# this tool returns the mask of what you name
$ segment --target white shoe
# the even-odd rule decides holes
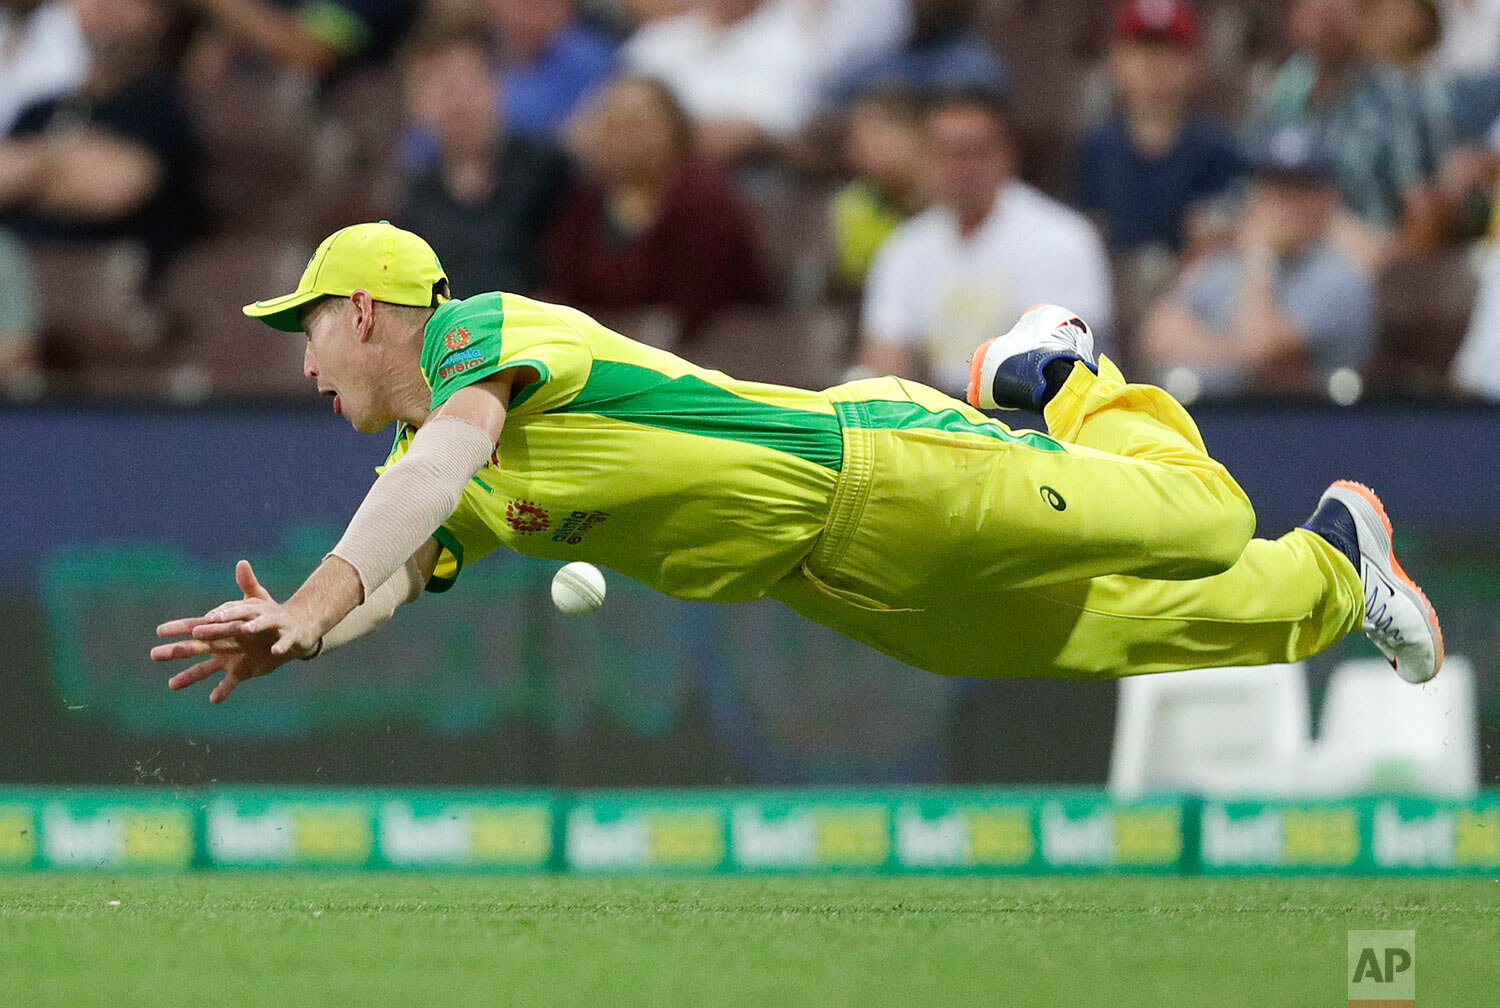
[[[1086,323],[1074,313],[1059,306],[1042,304],[1028,309],[1010,331],[981,345],[972,358],[967,396],[969,404],[980,409],[1015,409],[1040,412],[1046,403],[1047,384],[1043,369],[1052,361],[1060,359],[1080,360],[1097,373],[1092,332]]]
[[[1391,522],[1379,498],[1370,488],[1354,481],[1340,480],[1331,485],[1320,499],[1318,509],[1303,527],[1315,532],[1345,552],[1356,551],[1365,604],[1363,630],[1404,680],[1413,683],[1424,683],[1436,676],[1444,660],[1444,642],[1437,614],[1421,589],[1404,571],[1393,554]]]

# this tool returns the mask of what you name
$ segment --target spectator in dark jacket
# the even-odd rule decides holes
[[[540,279],[539,240],[568,182],[569,170],[564,153],[545,140],[508,134],[497,120],[497,80],[483,28],[459,29],[434,25],[432,33],[414,41],[407,63],[407,101],[412,125],[435,136],[440,157],[411,176],[398,224],[423,234],[440,256],[457,297],[498,290],[526,294],[534,291]]]
[[[195,175],[199,148],[179,90],[160,64],[172,16],[171,6],[161,0],[76,0],[75,7],[92,55],[91,72],[78,93],[31,104],[20,115],[8,139],[0,142],[0,219],[22,239],[74,242],[132,239],[142,243],[153,267],[160,266],[188,237],[196,222]]]
[[[595,118],[584,126],[581,152],[588,174],[568,193],[546,241],[546,294],[584,309],[607,312],[665,310],[678,334],[690,338],[721,306],[769,301],[770,287],[760,263],[749,215],[721,173],[691,158],[692,125],[666,85],[652,78],[628,77],[613,83],[602,95]]]

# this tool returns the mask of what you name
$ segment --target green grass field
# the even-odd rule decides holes
[[[42,874],[0,876],[0,1004],[22,1008],[46,1005],[258,1006],[349,1005],[657,1005],[1150,1006],[1343,1006],[1347,929],[1417,929],[1418,1004],[1425,1008],[1500,1004],[1500,882],[1485,880],[1016,878],[753,878],[623,879],[217,873],[167,877]]]

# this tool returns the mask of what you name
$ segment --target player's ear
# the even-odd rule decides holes
[[[370,339],[374,323],[375,302],[370,293],[362,289],[358,289],[352,292],[349,299],[352,307],[352,321],[356,338],[360,342],[365,342]]]

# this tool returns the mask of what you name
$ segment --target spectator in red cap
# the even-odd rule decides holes
[[[1148,248],[1176,253],[1182,248],[1185,219],[1193,205],[1220,195],[1239,172],[1237,145],[1230,131],[1192,108],[1200,67],[1198,22],[1190,6],[1179,0],[1131,0],[1116,8],[1109,64],[1118,101],[1115,113],[1089,130],[1081,141],[1076,179],[1076,202],[1098,220],[1113,253],[1136,253]]]

